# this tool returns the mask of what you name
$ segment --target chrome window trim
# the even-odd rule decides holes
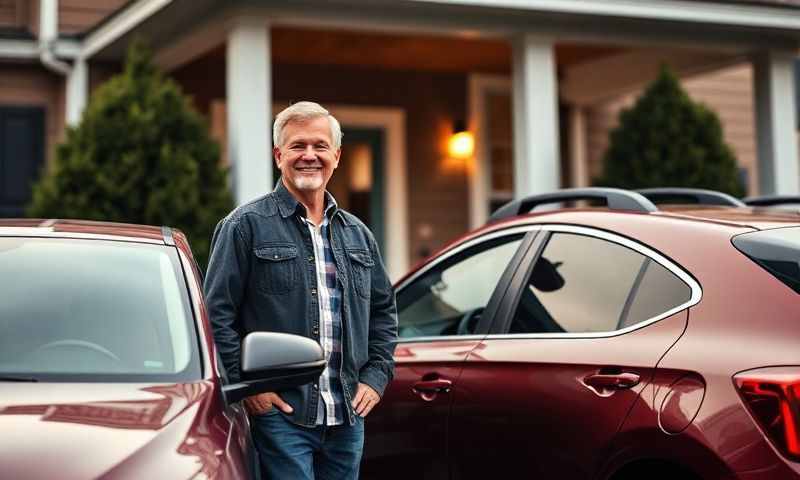
[[[573,233],[598,238],[627,247],[647,257],[663,266],[675,275],[690,287],[691,295],[688,301],[661,314],[625,328],[606,332],[556,333],[495,334],[486,335],[485,339],[496,339],[575,338],[607,338],[622,335],[645,327],[693,306],[700,302],[702,295],[702,289],[700,285],[694,278],[681,268],[656,251],[639,243],[622,236],[605,231],[592,228],[567,225],[551,225],[540,225],[541,230],[553,233]]]
[[[480,243],[502,237],[522,233],[523,235],[533,230],[535,230],[540,226],[531,224],[531,225],[513,227],[488,233],[484,235],[472,239],[454,247],[449,251],[442,255],[434,261],[417,271],[410,277],[397,286],[395,290],[398,292],[406,287],[410,283],[414,281],[421,276],[444,261]]]
[[[522,225],[491,232],[472,239],[454,247],[429,264],[417,271],[410,277],[402,282],[396,289],[396,295],[408,285],[429,271],[448,259],[478,244],[498,238],[519,234],[524,236],[531,231],[539,229],[540,225],[534,224]],[[481,340],[487,336],[480,334],[478,335],[453,335],[431,336],[409,337],[398,337],[396,344],[407,343],[415,343],[460,340]],[[398,327],[399,325],[399,311],[398,313]]]

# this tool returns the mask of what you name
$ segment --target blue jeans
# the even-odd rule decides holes
[[[363,419],[357,416],[355,425],[346,424],[333,426],[320,425],[313,427],[304,427],[293,423],[281,412],[274,409],[269,413],[252,417],[252,431],[263,474],[267,480],[357,480],[364,441],[364,426]]]

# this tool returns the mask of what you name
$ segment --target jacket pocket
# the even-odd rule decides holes
[[[297,247],[290,244],[271,244],[258,247],[253,250],[256,259],[254,273],[256,277],[256,284],[259,290],[268,294],[286,294],[296,286],[297,274]]]
[[[359,295],[369,300],[371,287],[371,272],[374,262],[368,250],[347,250],[347,253],[353,274],[353,282]]]

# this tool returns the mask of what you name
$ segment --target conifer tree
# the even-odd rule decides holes
[[[173,226],[180,229],[187,235],[198,263],[204,268],[207,260],[211,234],[217,221],[229,212],[233,204],[227,184],[227,172],[219,164],[219,147],[209,136],[206,122],[192,107],[175,82],[163,76],[153,65],[149,49],[137,40],[129,49],[123,73],[112,78],[96,90],[77,127],[67,129],[65,142],[58,146],[54,163],[33,188],[33,199],[28,211],[29,216],[44,218],[70,218]]]
[[[745,193],[738,179],[736,161],[731,149],[724,141],[721,124],[716,114],[703,105],[693,101],[682,88],[677,78],[667,67],[663,67],[658,77],[630,109],[621,111],[619,126],[611,132],[610,145],[604,157],[604,171],[602,177],[594,182],[599,185],[629,189],[659,187],[678,187],[701,188],[721,191],[738,197]]]

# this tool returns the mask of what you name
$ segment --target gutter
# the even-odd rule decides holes
[[[68,76],[72,72],[72,68],[68,63],[58,60],[54,52],[54,48],[58,37],[58,0],[40,0],[40,17],[38,41],[39,51],[39,58],[42,64],[48,69],[64,76]]]

